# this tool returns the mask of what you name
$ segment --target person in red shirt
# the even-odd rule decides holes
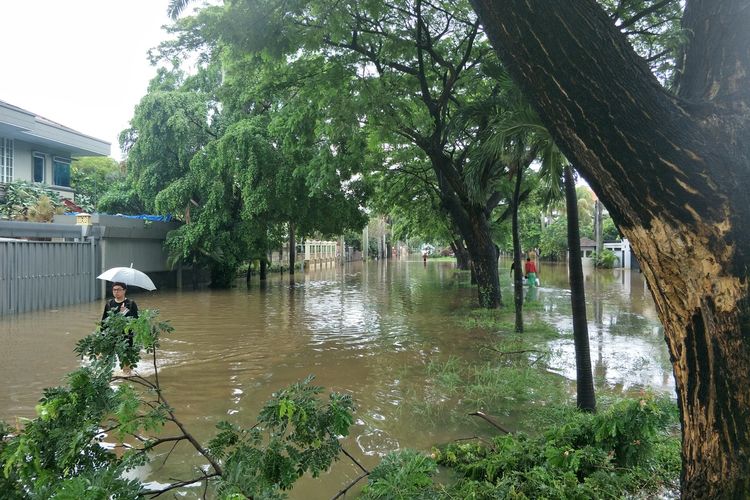
[[[528,258],[525,264],[525,271],[528,282],[530,286],[537,286],[537,269],[534,261]]]

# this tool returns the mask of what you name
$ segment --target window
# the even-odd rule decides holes
[[[57,186],[61,186],[70,187],[70,170],[71,160],[66,158],[57,157],[53,157],[53,184]]]
[[[13,181],[14,167],[14,144],[13,140],[0,137],[0,182],[8,183]]]
[[[33,182],[43,183],[45,180],[45,176],[46,156],[41,153],[33,152]]]

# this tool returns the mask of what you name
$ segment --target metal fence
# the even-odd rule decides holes
[[[96,241],[74,242],[56,242],[14,241],[5,240],[0,242],[0,315],[52,308],[96,300],[99,294],[95,277],[96,263]]]

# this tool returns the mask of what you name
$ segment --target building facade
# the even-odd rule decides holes
[[[73,158],[80,156],[108,156],[110,152],[110,143],[81,133],[65,126],[3,101],[0,101],[0,197],[2,197],[4,184],[17,180],[22,180],[45,184],[64,198],[74,199],[74,193],[70,186],[70,171]]]

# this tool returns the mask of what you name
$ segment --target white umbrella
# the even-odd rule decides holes
[[[129,285],[137,286],[149,290],[155,290],[156,287],[150,278],[145,273],[133,268],[131,263],[131,267],[115,267],[107,270],[98,276],[97,279],[113,282],[120,282]]]

